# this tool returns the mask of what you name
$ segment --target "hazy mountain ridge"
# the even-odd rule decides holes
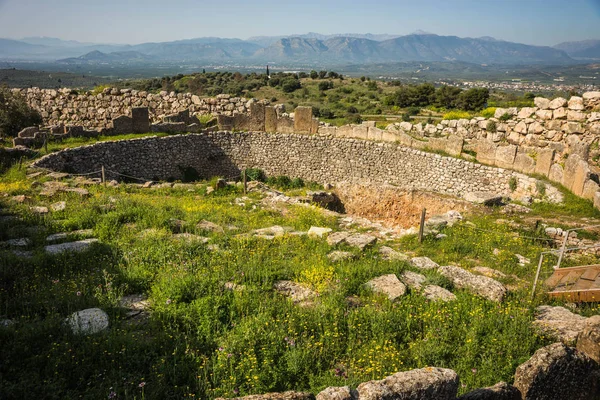
[[[138,60],[169,62],[191,61],[216,62],[230,62],[310,63],[327,65],[342,64],[417,61],[455,61],[484,64],[568,64],[578,62],[567,54],[581,58],[594,58],[595,52],[600,53],[600,41],[562,43],[553,47],[528,45],[503,41],[489,37],[473,38],[462,38],[455,36],[443,36],[421,32],[403,36],[366,34],[326,35],[311,33],[290,37],[256,37],[245,40],[233,38],[204,37],[167,42],[145,43],[134,45],[93,44],[49,38],[28,38],[21,40],[0,39],[0,60],[56,60],[80,63],[91,62],[126,62]],[[110,55],[99,60],[94,58],[95,51]]]

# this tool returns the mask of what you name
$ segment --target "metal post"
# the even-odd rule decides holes
[[[568,238],[571,232],[570,230],[565,231],[566,235],[563,241],[559,255],[557,263],[555,269],[561,268],[560,267],[563,257],[565,251]]]
[[[418,235],[419,240],[419,244],[423,242],[424,229],[426,212],[426,208],[423,208],[422,210],[420,222],[419,237]]]
[[[533,301],[535,296],[535,292],[537,287],[537,284],[539,277],[543,261],[544,255],[544,253],[541,253],[540,256],[539,261],[533,286],[531,296],[531,300]]]

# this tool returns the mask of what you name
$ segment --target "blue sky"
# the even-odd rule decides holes
[[[88,42],[135,43],[172,40],[208,36],[247,38],[251,36],[264,35],[272,36],[314,32],[325,33],[375,33],[406,34],[421,30],[442,35],[454,35],[462,37],[492,36],[499,39],[537,45],[553,45],[563,41],[600,39],[600,0],[396,0],[353,1],[349,0],[229,0],[223,1],[179,0],[0,0],[0,38],[21,38],[27,36],[47,36]]]

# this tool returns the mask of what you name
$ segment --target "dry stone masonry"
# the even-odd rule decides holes
[[[391,184],[403,189],[431,191],[461,197],[467,193],[482,191],[510,195],[510,180],[515,180],[523,194],[536,194],[538,180],[519,173],[412,149],[395,143],[386,143],[334,137],[327,135],[273,134],[258,132],[251,133],[207,132],[206,133],[106,142],[65,150],[45,156],[36,162],[33,166],[74,173],[86,173],[100,170],[104,165],[108,179],[120,179],[116,173],[149,180],[171,179],[182,179],[185,171],[192,167],[201,179],[216,176],[238,177],[242,169],[253,167],[262,168],[268,176],[286,175],[323,183],[347,182],[361,184]],[[558,196],[556,189],[548,186],[546,195]]]

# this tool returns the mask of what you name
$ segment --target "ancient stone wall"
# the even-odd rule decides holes
[[[94,95],[90,92],[81,94],[68,88],[56,90],[48,89],[28,88],[30,89],[12,89],[25,97],[29,105],[41,113],[45,125],[79,125],[88,128],[109,128],[112,120],[122,115],[132,116],[131,109],[137,107],[148,107],[151,122],[162,122],[167,116],[188,110],[192,115],[199,114],[214,114],[233,115],[239,113],[243,114],[248,113],[250,105],[247,99],[232,96],[225,94],[219,95],[215,98],[202,98],[188,93],[184,94],[164,91],[157,94],[128,89],[105,89],[102,93]]]
[[[385,143],[320,135],[255,133],[207,132],[205,133],[98,143],[88,146],[65,150],[43,157],[33,166],[68,172],[83,173],[98,170],[103,166],[109,171],[151,180],[172,178],[181,179],[185,168],[193,167],[203,179],[215,176],[238,177],[241,169],[255,167],[263,169],[269,176],[286,175],[324,183],[348,182],[362,184],[382,184],[395,185],[403,189],[417,189],[462,197],[469,193],[482,192],[507,195],[514,194],[509,186],[512,177],[518,185],[516,193],[523,195],[535,195],[538,189],[537,180],[519,173],[482,165],[461,159],[443,156],[405,147],[396,143]],[[547,196],[557,195],[555,187],[547,187]],[[119,178],[108,172],[108,178]]]

